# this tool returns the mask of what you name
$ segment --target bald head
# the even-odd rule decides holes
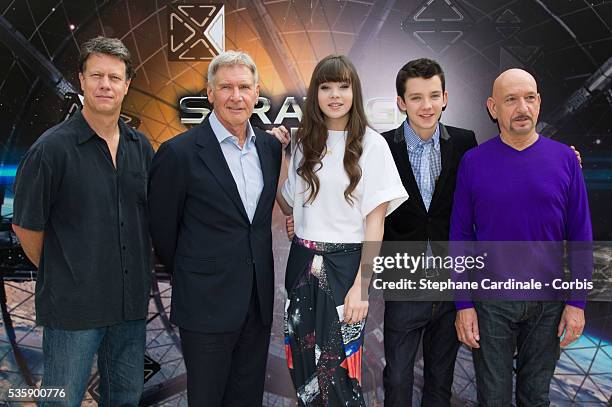
[[[538,93],[536,80],[533,76],[524,70],[520,69],[510,69],[505,71],[497,77],[493,84],[492,95],[487,101],[487,106],[492,117],[497,120],[502,136],[511,137],[529,137],[535,135],[535,128],[538,118],[541,100]]]
[[[505,90],[509,87],[520,85],[526,85],[532,87],[537,94],[537,84],[535,79],[530,73],[526,71],[521,69],[513,68],[514,69],[509,69],[501,73],[496,79],[493,84],[492,96],[494,97],[501,92]]]

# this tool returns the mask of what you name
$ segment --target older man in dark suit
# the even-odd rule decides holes
[[[248,121],[259,96],[258,72],[250,56],[242,52],[228,51],[218,56],[209,64],[207,94],[214,109],[201,124],[161,145],[154,159],[150,173],[149,204],[151,215],[151,233],[156,253],[173,275],[172,322],[179,326],[187,376],[188,401],[190,406],[247,406],[262,405],[265,370],[272,318],[273,292],[273,269],[271,220],[281,161],[281,145],[273,136],[253,128]]]

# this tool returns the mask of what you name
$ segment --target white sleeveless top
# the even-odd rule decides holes
[[[365,230],[365,218],[371,211],[384,202],[389,202],[386,215],[390,214],[402,203],[408,199],[408,194],[403,186],[397,169],[387,143],[382,135],[367,127],[363,140],[363,152],[359,161],[362,172],[361,178],[352,195],[353,206],[345,200],[344,192],[349,184],[349,179],[344,169],[343,161],[347,131],[328,131],[327,146],[328,152],[322,160],[322,167],[316,172],[320,183],[319,193],[313,203],[305,204],[309,196],[308,183],[296,173],[303,157],[301,146],[295,147],[289,163],[288,178],[282,188],[282,194],[287,203],[293,208],[295,234],[300,238],[314,241],[336,243],[359,243],[363,241]]]

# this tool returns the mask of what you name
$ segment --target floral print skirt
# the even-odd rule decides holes
[[[361,389],[361,366],[365,320],[354,324],[343,323],[344,298],[353,284],[358,271],[361,258],[361,243],[334,243],[314,242],[294,237],[288,261],[285,285],[288,296],[285,307],[285,346],[287,361],[300,406],[366,406]]]

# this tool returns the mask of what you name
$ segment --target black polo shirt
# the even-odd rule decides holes
[[[13,223],[27,229],[44,232],[44,241],[35,294],[37,324],[59,329],[74,330],[95,328],[146,317],[152,267],[146,200],[148,171],[154,152],[146,137],[119,120],[120,136],[115,169],[106,142],[95,133],[79,111],[73,117],[46,131],[31,147],[21,161],[14,184],[14,208]]]

